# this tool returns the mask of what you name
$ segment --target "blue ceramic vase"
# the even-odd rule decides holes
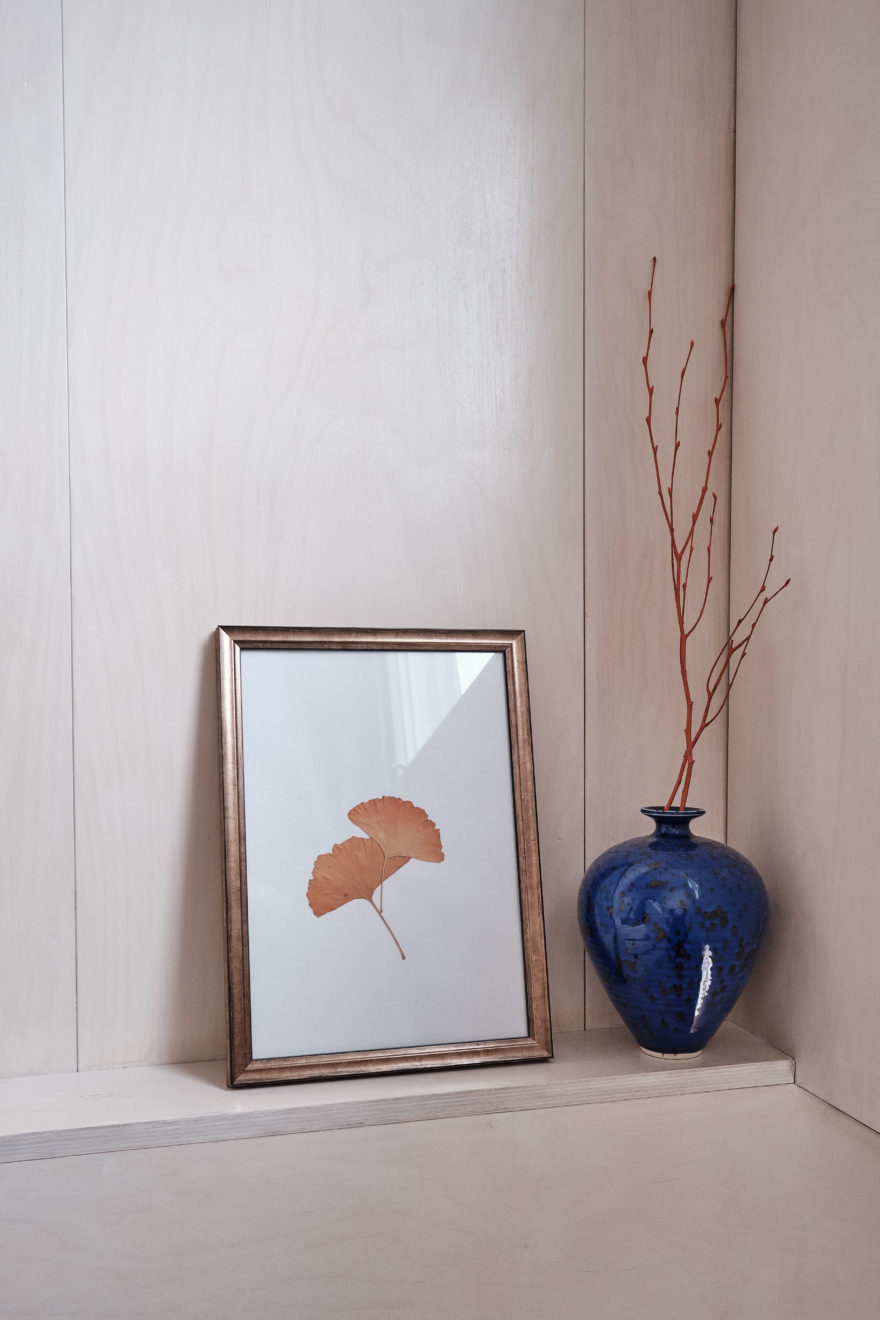
[[[699,808],[666,810],[652,807],[641,810],[655,822],[654,834],[629,840],[606,850],[588,869],[579,892],[578,913],[581,932],[590,957],[614,1005],[643,1051],[660,1056],[693,1056],[700,1052],[728,1015],[745,986],[768,924],[768,895],[759,873],[739,852],[716,841],[690,835],[691,822],[705,813]]]

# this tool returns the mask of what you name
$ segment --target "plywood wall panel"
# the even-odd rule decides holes
[[[653,255],[657,257],[653,360],[656,436],[669,463],[677,385],[690,338],[696,341],[682,407],[677,508],[685,526],[703,478],[724,364],[719,325],[732,275],[732,245],[735,4],[730,2],[587,0],[585,54],[585,271],[586,853],[590,859],[612,843],[649,830],[638,808],[667,799],[684,749],[684,713],[666,535],[644,420],[647,406],[641,363],[647,336],[647,295]],[[699,634],[693,636],[697,674],[707,668],[726,636],[729,448],[726,419],[713,470],[719,502],[714,534],[713,590]],[[704,833],[724,838],[726,732],[721,718],[700,743],[689,803],[705,807]],[[587,1019],[594,1026],[617,1019],[591,972],[587,989]]]
[[[0,836],[3,842],[3,875],[0,887],[0,1074],[74,1069],[76,1058],[71,740],[69,553],[67,457],[60,6],[37,0],[27,6],[4,0],[0,3],[0,443],[0,606],[6,626],[0,720]]]
[[[164,1316],[200,1319],[259,1315],[262,1320],[416,1317],[420,1320],[584,1320],[753,1320],[873,1320],[880,1281],[880,1139],[792,1085],[701,1095],[683,1095],[546,1110],[25,1162],[0,1166],[0,1220],[4,1309],[17,1320],[136,1320]]]
[[[730,740],[730,841],[754,860],[772,891],[771,934],[742,1006],[741,1021],[797,1056],[799,1082],[862,1121],[880,1128],[880,981],[876,969],[875,932],[880,919],[876,834],[875,782],[880,713],[876,676],[880,631],[878,511],[880,484],[878,356],[880,352],[880,75],[880,11],[871,0],[762,4],[748,0],[740,6],[736,251],[738,294],[733,491],[732,591],[741,600],[760,573],[769,528],[780,523],[777,562],[793,583],[764,620],[743,673]]]
[[[220,875],[211,631],[219,623],[527,628],[555,1025],[578,1025],[582,1002],[581,953],[570,907],[582,861],[581,448],[581,6],[568,0],[439,4],[416,0],[171,3],[71,0],[65,7],[73,504],[81,1044],[84,1066],[208,1057],[223,1052]]]

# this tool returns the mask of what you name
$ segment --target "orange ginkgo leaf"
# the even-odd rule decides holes
[[[412,803],[393,796],[384,796],[358,804],[348,813],[349,819],[378,844],[389,864],[386,868],[386,878],[390,873],[390,859],[400,857],[412,858],[430,862],[442,862],[444,858],[439,830],[425,811]]]
[[[372,903],[372,896],[383,880],[401,868],[410,859],[396,856],[393,860],[386,860],[379,844],[370,838],[353,837],[333,846],[331,853],[319,855],[315,862],[307,893],[308,902],[315,915],[319,917],[355,899],[364,899]]]

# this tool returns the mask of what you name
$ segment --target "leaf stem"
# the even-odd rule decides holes
[[[405,955],[403,950],[393,931],[379,909],[371,898],[368,900],[379,918],[390,934],[400,954],[401,958],[405,960]]]
[[[383,848],[383,862],[381,875],[379,885],[379,905],[378,910],[381,916],[383,908],[383,894],[385,873],[387,868],[388,859]]]

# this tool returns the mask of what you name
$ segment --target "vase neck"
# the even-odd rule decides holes
[[[642,813],[653,820],[655,824],[654,838],[666,838],[691,839],[690,828],[692,821],[705,814],[704,809],[692,807],[681,809],[667,809],[659,807],[646,807],[641,809]]]

